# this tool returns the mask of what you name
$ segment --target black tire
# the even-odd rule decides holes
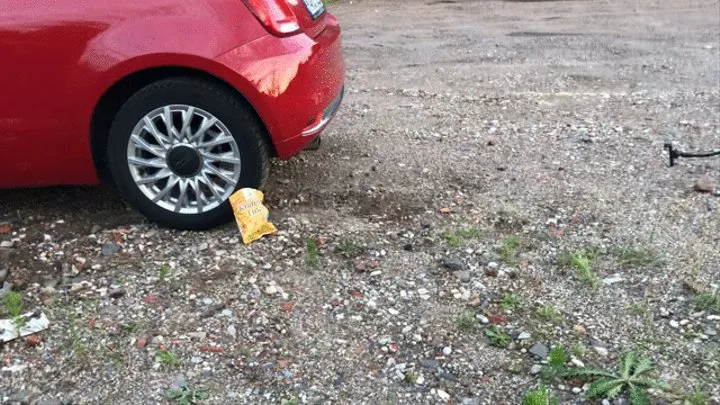
[[[172,212],[153,203],[134,182],[127,161],[128,142],[135,125],[152,110],[171,104],[185,104],[205,110],[219,119],[227,127],[237,144],[241,159],[240,177],[236,189],[245,187],[262,188],[269,173],[270,161],[270,153],[264,126],[241,98],[231,90],[203,79],[187,77],[180,77],[161,80],[144,87],[127,100],[116,116],[110,130],[108,142],[108,163],[116,187],[129,204],[151,221],[167,227],[186,230],[201,230],[213,228],[232,220],[232,209],[227,201],[206,212],[194,214],[183,214]]]

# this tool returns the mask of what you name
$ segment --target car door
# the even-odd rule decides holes
[[[87,22],[85,9],[87,2],[78,0],[3,0],[0,4],[0,187],[35,186],[68,183],[86,183],[94,181],[94,173],[88,173],[89,145],[86,126],[73,109],[75,102],[72,86],[76,79],[78,62],[87,44],[104,27]]]

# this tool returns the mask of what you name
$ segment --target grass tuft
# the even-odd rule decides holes
[[[516,265],[517,263],[518,250],[522,243],[522,238],[514,236],[504,240],[498,248],[497,252],[500,261],[508,265]]]
[[[457,328],[460,332],[466,333],[475,332],[477,325],[477,323],[474,312],[470,310],[465,310],[459,314],[456,320],[456,324]]]
[[[553,306],[549,305],[544,305],[537,309],[536,313],[539,319],[546,322],[557,323],[561,322],[561,316],[560,312],[556,310]]]
[[[580,280],[582,281],[595,290],[599,287],[599,279],[596,273],[592,269],[592,263],[597,254],[583,250],[581,250],[573,253],[565,252],[559,256],[559,262],[564,266],[575,269]]]
[[[552,394],[548,388],[540,384],[537,388],[528,392],[524,395],[522,405],[557,405],[558,401]]]
[[[4,296],[3,303],[5,310],[12,319],[13,325],[18,336],[20,335],[22,328],[25,324],[26,319],[22,315],[23,310],[22,306],[22,298],[21,294],[15,291],[11,291]]]
[[[316,241],[309,237],[306,241],[307,261],[308,266],[315,268],[319,265],[319,250]]]

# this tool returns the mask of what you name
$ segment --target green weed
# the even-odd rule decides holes
[[[500,302],[500,307],[505,311],[515,309],[521,306],[523,302],[523,297],[511,292],[509,292],[504,294]]]
[[[181,364],[177,357],[173,352],[165,350],[160,350],[156,355],[156,360],[161,364],[167,367],[174,368],[179,367]]]
[[[611,372],[598,368],[589,367],[569,369],[565,376],[584,378],[593,381],[585,396],[589,398],[605,397],[613,399],[624,393],[628,394],[631,405],[643,405],[652,403],[646,393],[646,388],[651,388],[667,390],[669,388],[666,383],[646,376],[654,367],[651,358],[639,356],[631,351],[622,355],[616,371]]]
[[[514,236],[504,240],[498,248],[497,252],[500,261],[508,265],[513,265],[517,264],[517,257],[519,253],[518,250],[522,243],[522,238]]]
[[[512,341],[512,337],[506,332],[495,325],[493,325],[484,331],[485,336],[489,339],[491,345],[496,347],[503,348],[503,349],[508,347]]]
[[[308,266],[314,268],[318,266],[319,262],[319,250],[316,241],[311,238],[306,239],[307,262]]]
[[[165,395],[168,400],[179,405],[194,405],[209,398],[209,388],[203,387],[191,388],[188,384],[184,384],[178,388],[173,388],[166,391]]]
[[[5,310],[12,319],[12,322],[15,329],[17,335],[20,336],[21,330],[25,324],[26,320],[22,315],[23,310],[22,306],[22,298],[21,294],[15,291],[11,291],[4,296],[3,302]]]
[[[558,400],[552,394],[548,388],[540,384],[537,388],[528,392],[524,395],[522,405],[558,405]]]
[[[470,310],[465,310],[459,314],[456,320],[456,324],[457,328],[460,332],[466,333],[475,332],[477,325],[477,323],[474,312]]]
[[[556,310],[553,306],[549,305],[545,305],[537,309],[536,313],[538,317],[542,320],[546,322],[557,323],[561,320],[561,316],[560,312]]]

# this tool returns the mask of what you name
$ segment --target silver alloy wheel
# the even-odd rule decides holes
[[[169,105],[154,110],[144,116],[133,129],[127,148],[127,160],[131,175],[138,188],[155,204],[169,211],[184,214],[198,214],[210,211],[226,201],[236,188],[240,177],[241,161],[238,145],[229,130],[218,118],[199,108],[187,105]]]

